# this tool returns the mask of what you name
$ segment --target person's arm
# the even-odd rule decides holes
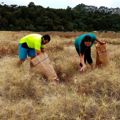
[[[35,47],[36,53],[37,55],[41,54],[42,50],[41,52],[41,47],[43,47],[39,41],[38,41],[36,42],[35,43]]]
[[[101,40],[96,39],[96,43],[97,42],[101,44],[105,44],[105,42],[103,41],[99,41]]]
[[[45,51],[43,47],[41,48],[39,49],[41,50],[36,50],[37,55],[40,55],[42,51],[43,54],[44,52]]]
[[[42,51],[43,54],[45,52],[44,48],[41,48],[41,50],[36,50],[37,55],[40,55]]]
[[[36,54],[39,55],[40,55],[41,51],[42,50],[36,50]]]
[[[84,54],[80,54],[80,63],[82,64],[82,68],[81,66],[80,71],[84,71],[86,67],[86,65],[84,61]]]
[[[44,53],[45,51],[45,49],[43,48],[41,48],[41,52]]]

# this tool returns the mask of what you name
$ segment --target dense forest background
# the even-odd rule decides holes
[[[80,4],[72,8],[68,6],[66,9],[55,9],[47,7],[47,8],[41,7],[43,6],[36,5],[32,2],[30,2],[27,6],[7,5],[3,3],[0,4],[0,30],[13,30],[15,31],[20,30],[39,31],[120,31],[120,9],[118,8],[109,8],[102,6],[98,8],[94,6],[89,6],[82,4]]]

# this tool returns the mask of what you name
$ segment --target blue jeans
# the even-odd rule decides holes
[[[35,49],[31,48],[26,48],[22,47],[22,44],[19,44],[18,48],[18,52],[20,60],[24,60],[28,57],[27,56],[31,57],[35,57],[36,56],[36,52]]]

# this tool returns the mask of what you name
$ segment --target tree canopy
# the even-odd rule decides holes
[[[120,31],[120,16],[119,12],[120,10],[119,8],[113,9],[109,9],[103,6],[103,7],[98,8],[94,6],[87,6],[83,4],[80,4],[73,8],[69,7],[69,6],[65,9],[55,9],[47,7],[47,8],[41,7],[43,6],[36,5],[32,2],[30,2],[28,6],[27,6],[7,5],[2,3],[1,5],[0,3],[0,30],[21,30],[40,31],[92,31],[96,30],[101,31]]]

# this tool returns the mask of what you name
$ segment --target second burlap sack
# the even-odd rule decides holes
[[[96,46],[96,65],[97,67],[106,66],[108,63],[108,55],[106,45],[106,43],[104,44],[97,43]]]

